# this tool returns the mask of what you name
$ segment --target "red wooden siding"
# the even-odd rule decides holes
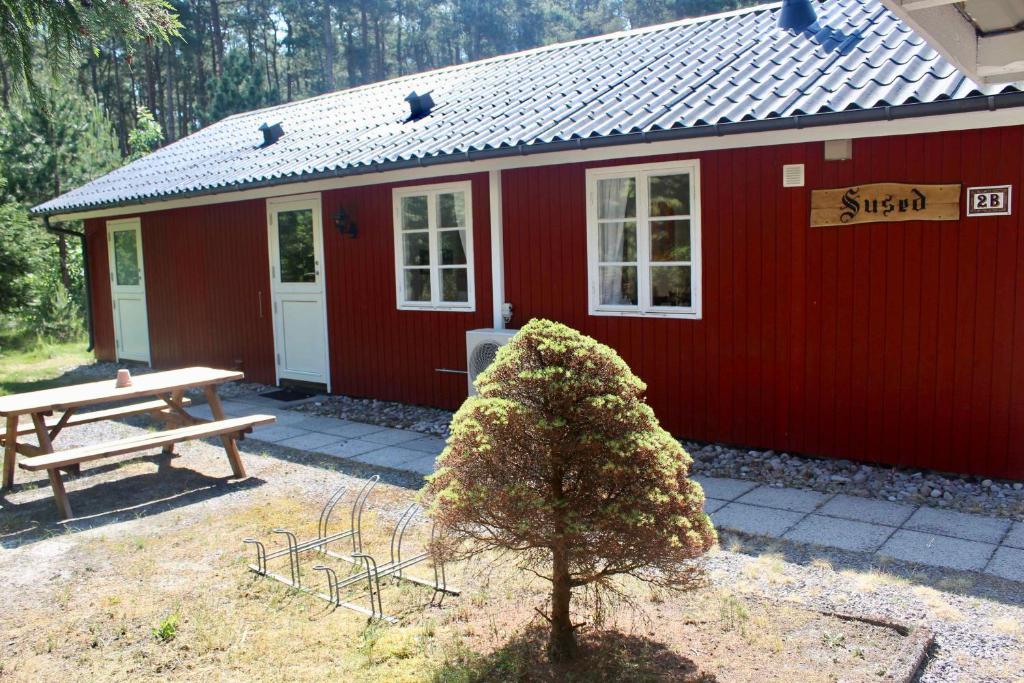
[[[732,150],[675,157],[701,159],[704,318],[698,321],[588,316],[584,172],[582,163],[503,172],[506,297],[515,307],[517,324],[538,315],[563,321],[614,346],[649,385],[649,399],[666,427],[676,434],[703,440],[990,475],[1024,477],[1024,244],[1020,189],[1024,184],[1024,127],[857,140],[852,161],[824,162],[822,143]],[[1014,216],[809,229],[809,190],[884,181],[1014,185]],[[805,163],[808,188],[782,189],[780,168],[787,163]]]
[[[99,360],[113,361],[116,357],[115,340],[113,327],[106,233],[106,219],[90,219],[85,221],[85,227],[88,255],[87,265],[89,269],[91,289],[91,311],[94,334],[94,353]]]
[[[331,191],[323,194],[328,318],[332,387],[334,393],[454,408],[466,397],[466,375],[437,372],[441,369],[465,370],[465,330],[492,326],[488,183],[486,173],[468,177],[472,183],[473,244],[476,311],[470,312],[397,310],[396,300],[392,199],[393,184]],[[356,239],[341,236],[333,226],[333,216],[343,206],[359,227]],[[432,184],[468,179],[448,177],[400,185]]]
[[[143,250],[152,365],[162,368],[199,365],[242,369],[251,381],[274,383],[273,336],[269,305],[269,277],[265,201],[250,201],[141,214]],[[97,336],[110,339],[102,357],[113,357],[113,333],[105,242],[94,250],[90,243],[90,259],[96,263],[93,292],[97,322]],[[105,220],[99,220],[98,230],[105,231]]]
[[[698,320],[588,316],[584,172],[588,165],[572,164],[505,171],[503,177],[506,300],[514,305],[517,325],[536,315],[561,320],[614,346],[649,385],[649,399],[666,427],[682,437],[979,474],[1024,477],[1024,246],[1020,189],[1024,184],[1024,127],[857,140],[852,161],[824,162],[821,143],[708,152],[680,157],[701,159],[704,318]],[[492,325],[488,183],[483,173],[472,175],[476,312],[400,311],[396,306],[391,184],[338,190],[323,193],[325,267],[332,388],[337,393],[453,408],[465,398],[465,376],[437,370],[465,370],[465,330]],[[251,380],[274,381],[265,201],[255,200],[141,215],[153,364],[162,367],[201,363],[231,368],[239,361]],[[809,229],[810,190],[882,181],[1014,185],[1014,216]],[[104,219],[87,221],[98,357],[114,357]],[[806,163],[807,188],[782,189],[781,166],[787,163]],[[343,237],[333,228],[333,216],[342,205],[359,226],[358,238]],[[407,184],[432,184],[456,178],[439,178]]]

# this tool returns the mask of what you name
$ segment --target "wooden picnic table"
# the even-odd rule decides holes
[[[213,436],[220,436],[234,476],[242,479],[246,474],[236,441],[258,424],[273,422],[274,416],[260,415],[227,419],[215,387],[219,384],[244,379],[241,372],[202,367],[192,367],[133,376],[131,386],[117,387],[115,378],[93,382],[0,397],[0,415],[6,427],[0,438],[4,445],[3,490],[13,487],[16,453],[25,456],[20,467],[29,470],[47,470],[59,512],[63,518],[72,517],[71,510],[60,473],[61,469],[76,471],[81,462],[160,447],[167,453],[173,452],[173,445],[182,441]],[[143,413],[148,413],[177,428],[56,452],[52,441],[64,430],[77,425]],[[214,420],[205,420],[192,416],[185,409],[189,404],[185,391],[202,388]],[[85,412],[79,409],[135,400],[144,398],[152,400]],[[28,443],[18,438],[27,435],[35,436],[37,444]]]

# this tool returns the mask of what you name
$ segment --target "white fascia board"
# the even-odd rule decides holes
[[[618,145],[566,151],[537,153],[465,162],[457,162],[406,169],[368,173],[317,180],[301,181],[269,187],[241,190],[176,199],[156,200],[141,204],[51,215],[51,220],[69,220],[119,216],[131,216],[143,213],[255,199],[262,199],[347,188],[530,167],[704,152],[709,151],[803,143],[845,138],[863,138],[1024,125],[1024,106],[996,110],[803,128]]]
[[[1020,78],[1020,74],[1024,71],[1024,31],[1017,31],[1009,33],[978,38],[977,67],[979,75],[983,77],[996,76],[1014,78]]]

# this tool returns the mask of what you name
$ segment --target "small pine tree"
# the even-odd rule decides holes
[[[662,586],[681,588],[693,586],[699,570],[692,562],[716,542],[716,533],[703,509],[703,490],[687,476],[692,461],[678,442],[662,428],[643,397],[646,387],[614,350],[563,325],[545,320],[532,320],[499,352],[494,362],[477,380],[478,396],[468,398],[452,419],[452,436],[424,490],[434,519],[459,544],[445,551],[466,556],[497,549],[517,553],[523,565],[552,582],[549,653],[555,660],[576,656],[576,627],[569,616],[573,588],[607,588],[615,575],[632,575]]]

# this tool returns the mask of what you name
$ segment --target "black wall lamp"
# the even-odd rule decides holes
[[[358,229],[355,222],[343,207],[339,207],[334,216],[334,223],[336,228],[341,235],[347,235],[352,238],[356,238],[358,234]]]

